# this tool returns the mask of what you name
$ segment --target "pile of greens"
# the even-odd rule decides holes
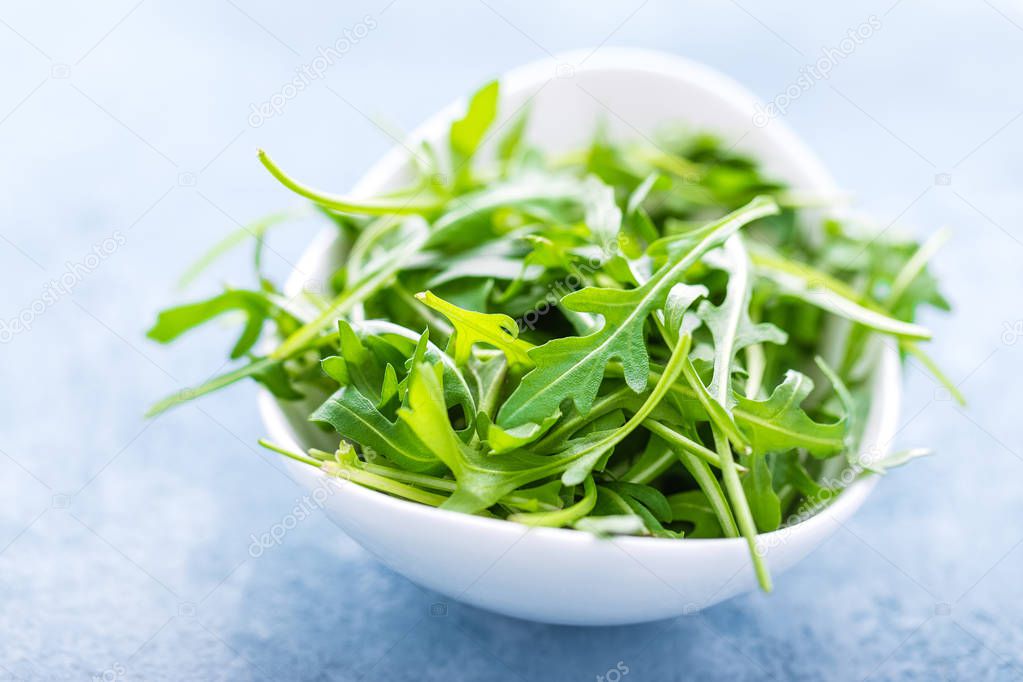
[[[554,159],[527,144],[528,111],[497,128],[498,84],[490,83],[471,97],[465,116],[451,125],[447,150],[420,143],[412,155],[416,178],[409,188],[369,200],[327,194],[291,179],[262,151],[260,161],[286,187],[314,203],[347,246],[347,259],[330,278],[328,295],[304,291],[290,297],[261,274],[256,289],[228,289],[209,299],[162,311],[148,337],[164,343],[227,312],[241,316],[242,330],[229,355],[239,367],[156,404],[151,415],[249,376],[284,401],[308,406],[309,418],[341,443],[334,452],[294,453],[264,442],[271,449],[377,491],[432,506],[532,525],[671,538],[745,537],[763,589],[771,585],[754,537],[806,517],[856,477],[903,463],[916,451],[861,462],[859,442],[869,406],[870,377],[884,343],[917,357],[948,384],[916,344],[931,335],[912,320],[920,304],[948,308],[926,266],[941,237],[920,245],[872,233],[857,223],[833,219],[761,173],[755,161],[733,152],[708,134],[669,134],[652,141],[615,143],[599,130],[589,147]],[[287,217],[278,214],[246,229],[257,237],[257,261],[267,230]],[[494,162],[473,163],[484,141]],[[213,250],[216,256],[240,240],[233,236]]]

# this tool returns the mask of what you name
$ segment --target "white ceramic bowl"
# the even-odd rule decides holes
[[[742,539],[661,539],[637,537],[602,539],[574,530],[537,528],[445,511],[397,499],[328,476],[311,467],[288,460],[289,472],[306,487],[319,490],[330,518],[382,562],[415,582],[457,600],[516,617],[559,624],[602,625],[650,621],[690,613],[757,587],[746,544]],[[768,173],[786,180],[795,188],[828,195],[836,193],[834,182],[818,160],[777,120],[764,127],[753,126],[756,100],[731,80],[699,64],[655,52],[604,48],[588,58],[586,52],[569,53],[513,70],[502,77],[502,111],[506,118],[532,97],[531,141],[547,149],[562,150],[584,143],[602,118],[615,136],[647,135],[661,124],[682,121],[720,134],[762,161]],[[875,485],[872,477],[853,484],[821,513],[791,527],[759,536],[760,546],[775,577],[807,555],[855,512]],[[863,443],[879,455],[894,435],[900,397],[899,364],[896,353],[885,347],[874,375],[873,404]],[[322,442],[303,420],[309,411],[277,402],[265,391],[259,399],[269,438],[287,448],[300,449]],[[371,195],[400,186],[407,175],[407,152],[399,146],[377,163],[352,192],[357,195]],[[333,231],[323,234],[304,255],[290,288],[299,289],[305,277],[329,274],[340,258]],[[451,120],[463,112],[464,100],[439,112],[411,135],[440,144]]]

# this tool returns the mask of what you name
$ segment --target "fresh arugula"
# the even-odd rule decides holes
[[[194,284],[218,256],[255,236],[257,286],[228,290],[160,312],[147,336],[164,344],[216,319],[237,317],[242,323],[228,356],[238,365],[154,404],[151,415],[250,377],[284,401],[307,401],[310,419],[335,434],[337,451],[296,453],[262,442],[272,450],[374,490],[413,502],[535,526],[574,528],[601,535],[634,534],[663,538],[744,538],[763,589],[772,583],[757,549],[757,535],[786,525],[840,491],[838,482],[887,471],[925,453],[919,449],[862,462],[857,448],[867,413],[870,377],[880,339],[913,356],[961,398],[920,346],[931,333],[913,320],[922,304],[947,309],[928,264],[947,237],[942,233],[921,245],[863,231],[858,225],[794,206],[784,185],[763,174],[755,160],[729,150],[707,133],[616,143],[599,130],[588,149],[551,159],[529,144],[529,111],[523,108],[502,125],[500,85],[493,81],[468,98],[465,114],[452,124],[445,146],[416,145],[413,179],[405,189],[372,199],[325,192],[290,177],[262,150],[258,159],[283,186],[307,200],[336,228],[349,254],[330,279],[327,294],[287,296],[265,276],[259,257],[268,231],[310,211],[273,214],[218,244],[184,278]]]

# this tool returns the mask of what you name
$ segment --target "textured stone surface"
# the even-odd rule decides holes
[[[106,3],[5,3],[0,10],[0,150],[0,319],[8,323],[39,300],[46,285],[116,232],[125,242],[76,280],[70,293],[35,306],[30,331],[3,338],[0,367],[0,678],[40,679],[585,680],[627,666],[627,679],[1009,679],[1023,674],[1021,436],[1019,377],[1023,374],[1021,178],[1023,11],[1008,2],[939,4],[907,0],[849,4],[617,2],[393,2],[304,3],[123,1]],[[448,603],[382,568],[317,513],[256,559],[249,555],[250,540],[290,513],[302,494],[253,443],[262,432],[249,385],[146,423],[140,413],[152,399],[216,370],[229,340],[227,329],[202,331],[170,351],[140,337],[156,308],[179,298],[172,288],[183,266],[229,229],[290,201],[256,165],[253,147],[266,146],[299,176],[344,189],[392,142],[366,118],[378,115],[405,128],[494,73],[552,51],[600,43],[651,46],[705,60],[770,99],[873,13],[880,21],[872,36],[789,106],[786,117],[882,224],[919,234],[949,224],[955,239],[936,261],[957,314],[923,320],[937,331],[934,354],[972,401],[968,413],[957,409],[918,368],[910,367],[898,446],[935,445],[939,454],[887,478],[853,523],[778,582],[776,594],[742,596],[693,618],[633,627],[588,630],[524,623]],[[295,72],[369,15],[375,26],[336,64],[259,127],[250,126],[251,105],[271,99]],[[316,227],[299,226],[273,240],[267,264],[278,275],[287,272]],[[231,282],[248,283],[248,254],[237,254],[220,271]],[[197,283],[192,295],[216,289],[216,274]]]

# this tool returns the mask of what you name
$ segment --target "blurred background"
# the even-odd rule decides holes
[[[848,3],[633,0],[615,2],[395,0],[283,3],[260,0],[112,0],[102,3],[10,1],[0,10],[0,406],[0,679],[614,680],[621,679],[1009,679],[1023,676],[1023,494],[1023,437],[1018,378],[1023,372],[1023,201],[1023,89],[1023,4],[1015,0],[928,3],[912,0]],[[182,293],[174,288],[183,269],[219,238],[267,212],[297,204],[256,162],[255,147],[267,147],[296,176],[343,192],[405,131],[445,104],[510,67],[568,49],[604,45],[649,47],[701,60],[739,80],[765,101],[785,102],[782,118],[816,151],[859,205],[890,229],[923,236],[948,225],[954,236],[934,265],[956,312],[922,320],[936,331],[930,350],[971,401],[965,411],[911,363],[897,447],[933,446],[938,454],[888,475],[853,522],[778,581],[775,594],[742,596],[690,618],[631,627],[584,629],[538,625],[490,615],[423,590],[377,564],[314,508],[272,547],[251,551],[254,539],[294,517],[304,494],[254,442],[264,433],[248,383],[148,422],[141,415],[153,400],[215,372],[229,343],[229,329],[201,331],[168,350],[142,337],[160,306],[213,293],[223,282],[252,283],[246,248]],[[298,225],[272,237],[268,271],[285,276],[319,225]],[[347,50],[298,90],[284,87],[340,41]],[[833,68],[795,96],[776,99],[827,53]],[[849,34],[866,24],[872,30],[849,51]]]

